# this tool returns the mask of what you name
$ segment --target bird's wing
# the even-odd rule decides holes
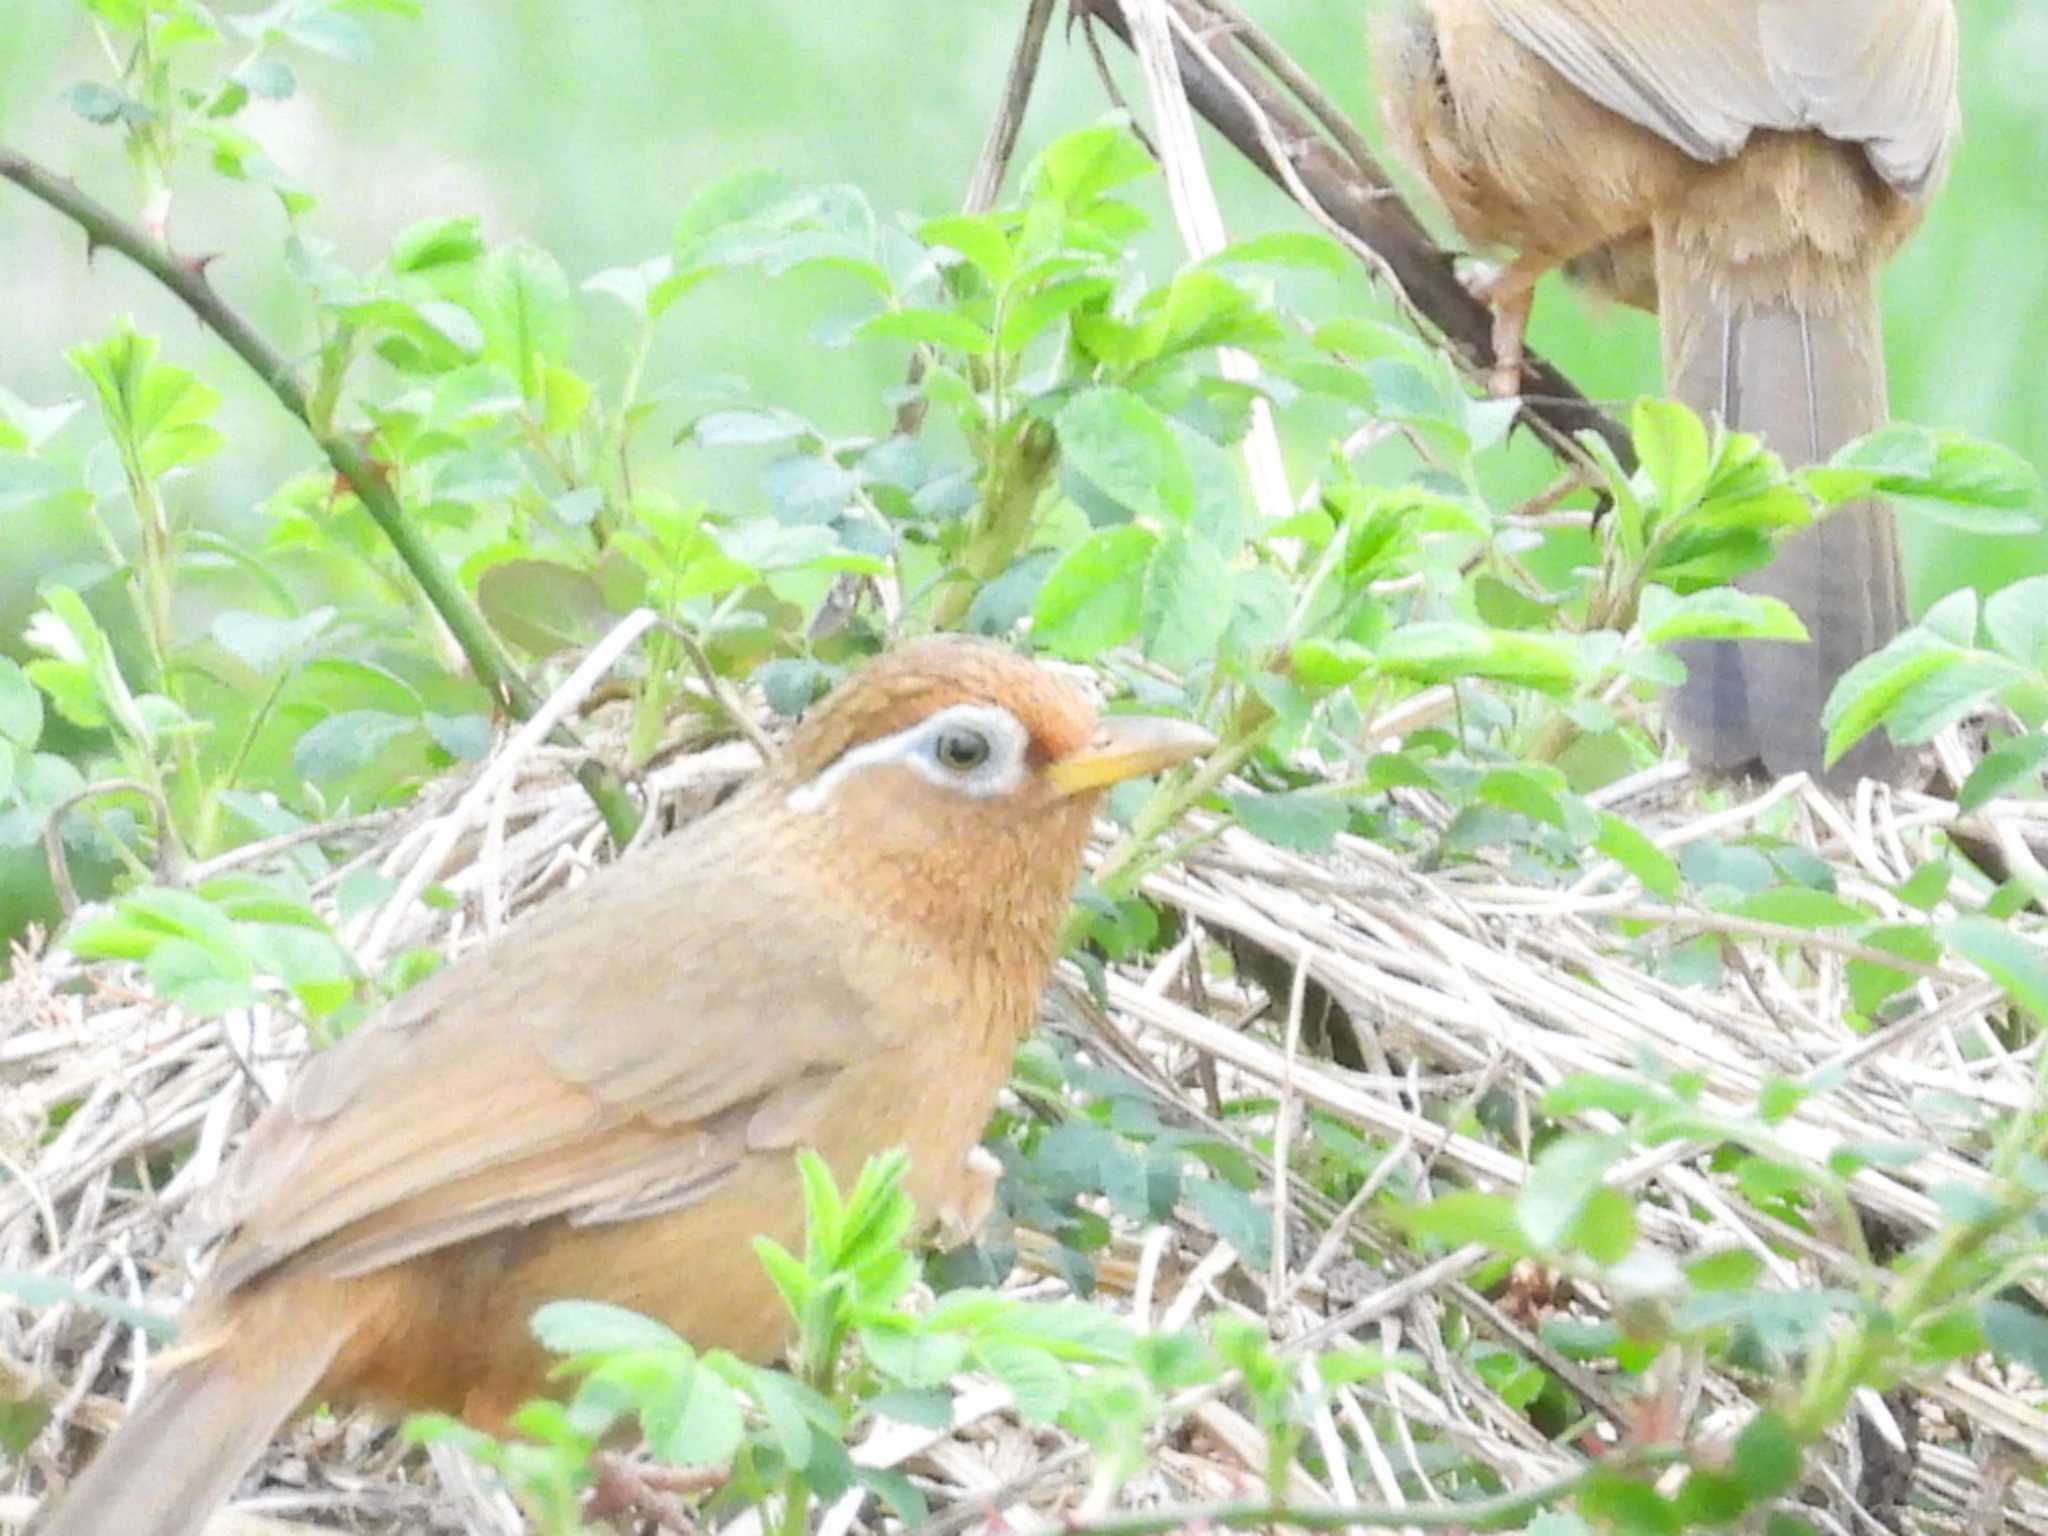
[[[1925,197],[1939,183],[1959,127],[1956,103],[1958,40],[1952,0],[1766,0],[1761,13],[1761,35],[1782,96],[1799,107],[1807,123],[1838,139],[1863,145],[1883,179],[1911,197]]]
[[[598,876],[416,988],[362,1030],[310,1060],[211,1191],[203,1214],[228,1236],[214,1283],[231,1288],[300,1256],[328,1273],[361,1273],[486,1232],[547,1219],[610,1220],[686,1204],[718,1187],[749,1151],[799,1144],[844,1069],[902,1043],[872,1038],[862,1023],[873,1007],[847,975],[813,903],[759,888],[744,859],[691,831],[691,846],[669,845]]]
[[[1739,152],[1753,131],[1810,129],[1865,146],[1879,173],[1908,195],[1921,195],[1938,180],[1955,132],[1956,37],[1952,0],[1688,0],[1658,5],[1635,0],[1478,0],[1497,25],[1597,102],[1659,134],[1697,159],[1717,163]]]

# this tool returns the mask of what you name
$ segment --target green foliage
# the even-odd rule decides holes
[[[984,1290],[955,1290],[916,1314],[901,1305],[918,1278],[918,1263],[905,1245],[915,1216],[901,1183],[905,1165],[900,1152],[869,1161],[851,1191],[841,1194],[820,1159],[800,1154],[807,1237],[801,1258],[761,1239],[755,1248],[792,1318],[791,1370],[769,1370],[715,1350],[700,1355],[662,1324],[616,1307],[583,1301],[550,1302],[534,1318],[535,1337],[563,1359],[558,1373],[576,1384],[567,1402],[531,1402],[514,1418],[515,1439],[498,1441],[442,1417],[415,1418],[410,1430],[418,1438],[453,1442],[503,1475],[549,1534],[579,1532],[578,1495],[592,1482],[598,1444],[617,1426],[636,1423],[647,1447],[661,1462],[728,1470],[722,1502],[779,1500],[782,1530],[802,1531],[811,1499],[833,1500],[863,1486],[906,1523],[926,1518],[924,1499],[907,1477],[854,1460],[848,1445],[876,1416],[944,1428],[953,1412],[947,1381],[962,1371],[984,1372],[1008,1390],[1016,1411],[1029,1421],[1059,1424],[1087,1439],[1126,1477],[1143,1463],[1144,1436],[1167,1391],[1218,1379],[1221,1356],[1192,1337],[1138,1339],[1117,1317],[1078,1302],[1027,1302]],[[1332,1379],[1356,1379],[1361,1351],[1327,1357]],[[1262,1358],[1261,1346],[1247,1339],[1234,1352],[1247,1360]]]

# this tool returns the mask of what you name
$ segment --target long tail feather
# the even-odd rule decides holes
[[[231,1344],[175,1368],[146,1392],[136,1410],[66,1491],[36,1536],[197,1536],[286,1417],[315,1389],[346,1333],[338,1331],[303,1335],[281,1350],[269,1348],[261,1360],[238,1360]]]
[[[1891,639],[1906,623],[1904,591],[1893,514],[1879,502],[1842,507],[1784,544],[1771,566],[1742,581],[1746,589],[1781,598],[1797,613],[1812,639],[1807,645],[1760,641],[1699,643],[1683,649],[1689,675],[1673,706],[1672,724],[1700,766],[1728,773],[1760,765],[1772,775],[1821,768],[1821,708],[1844,671]],[[1757,433],[1793,466],[1815,462],[1885,420],[1885,383],[1874,282],[1867,274],[1843,273],[1843,288],[1818,295],[1739,297],[1726,281],[1667,255],[1660,240],[1658,271],[1667,391],[1734,428]],[[1880,732],[1826,774],[1835,784],[1895,775],[1896,751]]]

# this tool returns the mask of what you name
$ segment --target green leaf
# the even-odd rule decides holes
[[[1024,180],[1028,198],[1050,198],[1069,212],[1082,211],[1111,189],[1155,172],[1155,164],[1121,121],[1104,122],[1067,133],[1046,146],[1027,167]]]
[[[680,1336],[663,1324],[627,1308],[603,1302],[566,1300],[546,1303],[534,1312],[530,1325],[536,1341],[551,1352],[567,1355],[614,1353],[619,1351],[686,1348]]]
[[[485,336],[484,357],[518,380],[523,396],[536,406],[545,403],[544,364],[564,362],[574,335],[573,298],[563,271],[553,255],[531,245],[514,244],[490,253],[478,271],[476,301]]]
[[[718,233],[763,219],[791,199],[793,184],[780,172],[751,167],[735,172],[704,186],[691,197],[679,219],[674,242],[674,263],[679,274],[708,259],[716,259],[709,247]]]
[[[892,1326],[875,1325],[857,1330],[863,1349],[875,1366],[893,1380],[914,1389],[938,1386],[962,1368],[967,1352],[967,1341],[951,1334],[923,1329],[908,1320],[891,1320]]]
[[[477,713],[450,716],[427,710],[420,718],[436,745],[452,757],[463,762],[479,762],[487,755],[493,738],[493,728],[488,716]]]
[[[1631,433],[1642,468],[1657,489],[1666,508],[1680,512],[1696,502],[1705,487],[1711,460],[1706,429],[1695,412],[1674,401],[1645,398],[1637,401],[1631,415]]]
[[[2019,580],[1986,598],[1983,607],[1983,622],[1987,635],[2006,657],[2040,674],[2048,675],[2048,573]]]
[[[904,1528],[917,1529],[929,1519],[929,1506],[923,1495],[908,1475],[894,1469],[855,1464],[853,1475],[858,1482],[872,1491],[893,1514]]]
[[[2014,686],[2028,679],[2006,658],[1982,652],[1967,652],[1912,682],[1886,712],[1885,723],[1894,741],[1911,745],[1929,740],[1940,731],[1973,713]]]
[[[1884,1001],[1915,983],[1915,974],[1861,959],[1851,959],[1845,969],[1853,1007],[1866,1018],[1874,1014]],[[1939,960],[1939,945],[1933,933],[1923,926],[1901,924],[1871,928],[1858,935],[1858,942],[1865,947],[1887,951],[1922,966],[1932,966]]]
[[[1415,1236],[1433,1239],[1448,1248],[1474,1242],[1485,1245],[1504,1257],[1520,1257],[1530,1252],[1530,1242],[1516,1218],[1514,1201],[1504,1195],[1471,1190],[1452,1190],[1425,1204],[1404,1207],[1395,1214],[1401,1226]]]
[[[1186,524],[1192,515],[1195,498],[1193,479],[1178,443],[1164,417],[1138,397],[1123,389],[1097,388],[1071,398],[1055,419],[1064,462],[1086,477],[1103,494],[1136,515],[1163,524]]]
[[[1728,1526],[1734,1524],[1749,1506],[1749,1499],[1740,1480],[1733,1476],[1707,1467],[1695,1466],[1690,1469],[1673,1496],[1674,1513],[1685,1528]]]
[[[1015,267],[1015,257],[1010,238],[996,215],[962,213],[927,220],[917,231],[918,238],[926,244],[947,247],[960,253],[978,270],[991,288],[1000,288],[1007,283]]]
[[[1086,658],[1134,638],[1142,622],[1145,572],[1158,539],[1151,531],[1135,524],[1099,530],[1071,549],[1047,576],[1038,594],[1034,612],[1034,638],[1060,654]]]
[[[812,1448],[814,1420],[835,1432],[839,1427],[832,1406],[783,1373],[736,1361],[738,1379],[728,1376],[757,1402],[776,1442],[791,1466],[801,1469],[808,1464]]]
[[[2011,449],[1960,434],[1895,423],[1843,447],[1825,471],[1808,472],[1839,496],[1843,487],[1826,480],[1827,471],[1861,472],[1857,492],[1871,491],[1911,503],[1917,510],[1955,527],[1986,535],[2039,534],[2039,478],[2031,466]]]
[[[84,777],[66,758],[44,752],[25,755],[16,750],[13,754],[13,805],[0,805],[0,848],[26,848],[40,840],[48,817],[60,805],[85,787]]]
[[[1449,683],[1465,677],[1483,677],[1553,693],[1567,692],[1580,675],[1581,663],[1576,646],[1567,636],[1484,629],[1455,621],[1425,621],[1403,626],[1389,634],[1377,654],[1381,671],[1421,683]]]
[[[34,747],[41,734],[43,719],[42,697],[19,664],[10,658],[0,654],[0,742],[10,743],[25,752]]]
[[[1985,1340],[1993,1352],[2003,1360],[2022,1365],[2037,1376],[2048,1376],[2048,1321],[2033,1309],[1999,1299],[1990,1299],[1981,1304],[1978,1316]]]
[[[994,341],[987,329],[957,311],[914,307],[884,311],[861,324],[855,333],[866,338],[935,346],[976,357],[986,356],[993,350]]]
[[[153,990],[177,1007],[195,1016],[210,1016],[254,1005],[261,996],[253,985],[253,970],[245,957],[228,957],[211,948],[183,938],[166,938],[153,945],[143,962],[144,972]]]
[[[1273,1214],[1244,1191],[1218,1178],[1196,1178],[1187,1185],[1187,1200],[1223,1241],[1235,1248],[1254,1271],[1263,1271],[1271,1264]]]
[[[205,421],[219,408],[219,393],[182,368],[156,361],[157,339],[138,334],[124,317],[105,341],[73,348],[65,355],[93,387],[106,428],[146,476],[156,477],[173,468],[196,462],[217,451],[225,440]]]
[[[1791,608],[1779,599],[1724,586],[1709,587],[1679,596],[1663,586],[1645,587],[1638,614],[1644,640],[1654,644],[1703,639],[1763,639],[1803,641],[1809,636]]]
[[[347,710],[322,719],[299,738],[293,750],[293,770],[299,777],[317,782],[329,782],[346,777],[375,761],[394,741],[420,728],[416,720],[378,710]]]
[[[1871,922],[1874,915],[1868,910],[1823,891],[1797,885],[1780,885],[1750,895],[1734,908],[1735,914],[1760,921],[1802,928],[1856,927]]]
[[[1053,1419],[1067,1405],[1072,1391],[1066,1368],[1044,1349],[1000,1339],[978,1342],[974,1351],[978,1363],[1012,1393],[1017,1413],[1027,1421],[1044,1422]]]
[[[1801,1448],[1786,1419],[1774,1409],[1764,1409],[1754,1416],[1736,1438],[1730,1469],[1753,1503],[1780,1497],[1797,1483],[1801,1461]]]
[[[656,318],[685,291],[695,285],[695,278],[673,279],[673,261],[668,256],[658,256],[633,265],[604,269],[586,278],[581,286],[584,291],[603,294],[616,300],[637,318],[644,320]]]
[[[1021,350],[1050,326],[1077,310],[1096,304],[1114,292],[1114,282],[1107,277],[1086,276],[1072,278],[1023,294],[1004,307],[997,341],[1004,351],[1013,353]]]
[[[298,660],[334,619],[337,611],[331,607],[319,607],[293,620],[236,609],[227,610],[217,615],[209,628],[214,640],[255,672],[266,676],[286,662]]]
[[[690,435],[702,447],[747,446],[777,443],[814,436],[815,432],[810,423],[790,412],[778,409],[731,409],[710,412],[698,418],[689,429]]]
[[[1828,1156],[1828,1169],[1840,1178],[1848,1178],[1865,1168],[1876,1167],[1891,1170],[1901,1170],[1913,1167],[1926,1158],[1933,1149],[1929,1146],[1907,1142],[1864,1139],[1842,1142]]]
[[[1600,830],[1594,840],[1595,848],[1631,874],[1651,893],[1665,900],[1672,900],[1678,892],[1682,877],[1677,862],[1640,829],[1612,813],[1598,812]]]
[[[1986,652],[1965,650],[1929,632],[1930,614],[1920,627],[1900,635],[1880,651],[1856,664],[1839,681],[1822,713],[1830,764],[1879,722],[1886,723],[1894,739],[1907,744],[1925,739],[2017,681],[2024,682],[2027,675],[2006,659]]]
[[[1569,1116],[1602,1109],[1618,1116],[1629,1116],[1663,1107],[1669,1098],[1654,1086],[1634,1078],[1580,1073],[1562,1079],[1545,1094],[1541,1102],[1542,1113],[1548,1116]]]
[[[125,118],[138,123],[146,123],[152,115],[141,104],[97,81],[83,81],[73,86],[66,94],[73,111],[80,117],[97,125],[109,125]]]
[[[1735,1247],[1706,1255],[1683,1266],[1688,1284],[1701,1291],[1740,1291],[1752,1288],[1762,1274],[1762,1260],[1750,1249]]]
[[[1563,785],[1554,770],[1534,765],[1518,766],[1491,770],[1482,777],[1473,792],[1475,801],[1494,805],[1534,821],[1563,829],[1568,816],[1561,796]]]
[[[236,72],[234,78],[252,94],[263,99],[276,101],[289,99],[297,90],[297,78],[285,61],[269,58],[257,58]]]
[[[1152,558],[1145,578],[1141,617],[1141,646],[1147,657],[1177,672],[1211,661],[1233,614],[1231,569],[1213,544],[1184,532],[1162,538]]]
[[[477,579],[477,603],[494,628],[508,640],[537,657],[585,645],[615,619],[594,577],[583,571],[545,560],[510,560],[488,567]]]
[[[472,215],[433,220],[411,226],[395,237],[387,263],[394,275],[416,274],[472,264],[482,257],[485,249],[480,230],[480,219]]]
[[[721,1466],[730,1462],[744,1438],[745,1426],[739,1400],[729,1385],[718,1374],[700,1365],[677,1374],[669,1392],[656,1402],[642,1407],[640,1417],[649,1447],[659,1459],[671,1464]]]
[[[1980,759],[1956,797],[1957,810],[1965,812],[1973,811],[2017,786],[2038,788],[2043,764],[2048,762],[2048,731],[2004,740]]]
[[[336,10],[306,6],[292,6],[277,18],[276,25],[285,36],[312,50],[354,65],[367,63],[374,48],[369,33],[362,24]]]
[[[2004,926],[1985,918],[1965,917],[1937,926],[1936,933],[1943,943],[1979,968],[2002,987],[2040,1023],[2048,1023],[2048,952]]]
[[[1558,1138],[1537,1156],[1525,1185],[1513,1204],[1519,1227],[1540,1250],[1554,1250],[1564,1243],[1608,1170],[1626,1149],[1622,1137],[1576,1133]]]
[[[1661,1497],[1650,1484],[1629,1473],[1596,1466],[1580,1489],[1577,1499],[1577,1512],[1598,1529],[1611,1530],[1621,1536],[1677,1536],[1682,1527],[1679,1512],[1672,1502]]]
[[[1633,1206],[1628,1196],[1617,1190],[1600,1185],[1590,1193],[1570,1233],[1569,1245],[1582,1251],[1596,1263],[1606,1266],[1618,1265],[1634,1248],[1637,1232]]]
[[[147,885],[122,897],[108,914],[85,920],[67,938],[74,953],[93,958],[145,959],[157,948],[171,940],[198,948],[218,962],[218,974],[246,980],[254,975],[239,928],[220,908],[192,892]]]
[[[1032,611],[1048,576],[1060,558],[1060,551],[1047,548],[1033,550],[1018,558],[999,576],[981,587],[970,605],[963,627],[973,633],[996,636],[1006,635]]]
[[[1241,825],[1259,838],[1282,847],[1317,853],[1330,848],[1347,824],[1348,809],[1341,797],[1321,790],[1300,790],[1281,793],[1225,795],[1225,803]]]

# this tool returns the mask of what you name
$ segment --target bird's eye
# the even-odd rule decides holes
[[[991,753],[989,738],[980,731],[956,726],[942,731],[934,741],[934,753],[938,762],[949,770],[963,774],[971,772],[987,761]]]

